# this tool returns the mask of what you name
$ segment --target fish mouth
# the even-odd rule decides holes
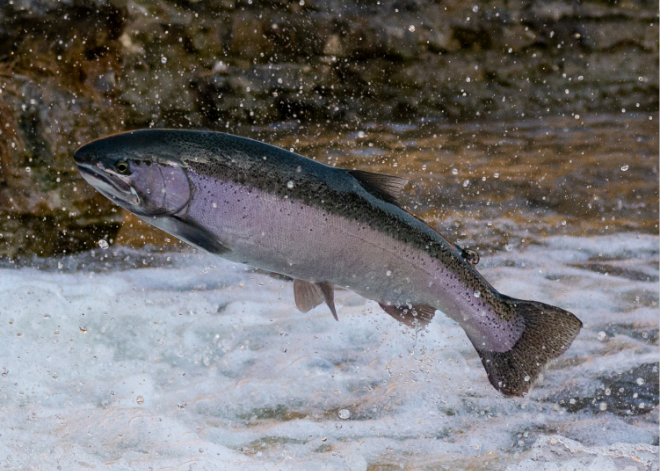
[[[105,196],[114,201],[128,203],[134,205],[139,204],[140,200],[135,191],[127,181],[121,176],[108,171],[99,163],[95,165],[88,163],[78,163],[78,169],[85,180],[96,189]]]

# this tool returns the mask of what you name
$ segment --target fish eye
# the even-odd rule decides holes
[[[115,168],[118,173],[122,174],[126,174],[129,170],[129,166],[127,162],[125,161],[119,161],[115,164]]]

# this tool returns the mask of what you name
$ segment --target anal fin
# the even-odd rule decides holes
[[[418,326],[422,328],[426,327],[434,317],[436,309],[432,306],[421,304],[410,307],[406,305],[401,307],[392,305],[379,304],[384,311],[398,321],[409,327],[414,328]]]
[[[294,297],[297,309],[303,312],[307,312],[325,301],[332,313],[335,319],[338,320],[336,309],[334,303],[334,286],[330,283],[324,282],[314,283],[302,280],[294,279]]]

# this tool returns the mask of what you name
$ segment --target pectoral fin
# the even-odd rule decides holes
[[[334,303],[334,288],[332,284],[324,282],[316,283],[295,279],[294,282],[294,297],[297,309],[303,312],[307,312],[325,301],[332,313],[335,319],[338,320],[336,309]]]
[[[419,326],[423,328],[427,326],[433,318],[436,309],[428,305],[413,305],[412,307],[404,306],[399,307],[391,305],[380,304],[382,309],[396,320],[412,328]]]
[[[229,248],[224,246],[212,232],[193,221],[184,219],[178,216],[172,216],[163,218],[156,218],[147,221],[156,226],[192,245],[217,255],[222,255],[231,252]]]

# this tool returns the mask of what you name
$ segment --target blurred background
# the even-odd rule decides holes
[[[658,4],[646,0],[586,1],[330,0],[57,0],[13,0],[0,3],[0,257],[12,260],[23,254],[45,256],[90,249],[101,239],[136,246],[166,242],[112,205],[81,180],[70,157],[80,144],[111,133],[138,128],[165,127],[219,130],[272,142],[326,163],[404,174],[415,184],[408,188],[406,206],[458,239],[474,239],[470,226],[491,217],[523,218],[530,231],[574,233],[632,230],[657,233]],[[506,246],[511,235],[493,220],[491,225],[478,228],[484,246]]]

